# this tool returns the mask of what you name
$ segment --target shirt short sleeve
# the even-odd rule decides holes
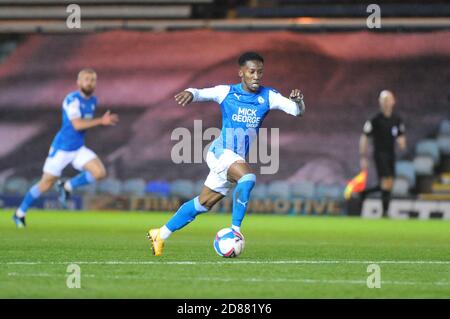
[[[69,120],[78,119],[76,118],[81,118],[80,103],[78,99],[76,98],[66,98],[66,99],[63,104],[63,108]]]
[[[371,120],[367,120],[364,125],[363,128],[363,133],[368,136],[371,136],[373,132],[373,125]]]

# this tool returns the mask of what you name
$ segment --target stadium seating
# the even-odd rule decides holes
[[[442,135],[450,135],[450,121],[448,120],[444,120],[440,123],[439,128],[439,134]]]
[[[314,197],[315,193],[315,187],[314,183],[306,181],[302,182],[300,182],[294,183],[291,187],[291,192],[293,197],[312,198]]]
[[[414,159],[414,166],[417,179],[416,186],[416,191],[421,199],[436,200],[450,200],[450,186],[448,183],[448,178],[450,171],[450,121],[444,119],[439,123],[437,132],[436,139],[429,138],[418,142],[415,147],[416,155]]]
[[[407,197],[411,194],[409,194],[410,186],[409,182],[406,178],[402,177],[396,177],[393,184],[392,195],[395,197]]]
[[[206,181],[203,180],[199,180],[194,183],[194,194],[200,194],[200,193],[204,186],[204,182]]]
[[[109,178],[102,180],[97,183],[97,192],[100,194],[106,194],[117,195],[121,194],[122,188],[122,183],[120,180],[113,178]]]
[[[253,198],[262,200],[267,198],[267,194],[268,188],[266,184],[264,183],[259,183],[257,182],[254,187],[251,194]]]
[[[7,179],[4,185],[3,190],[6,194],[13,194],[17,195],[24,194],[28,191],[29,186],[29,182],[25,178],[21,177],[13,177],[8,179]]]
[[[437,143],[439,150],[440,153],[444,155],[450,155],[450,134],[448,135],[439,135],[437,138]]]
[[[408,183],[408,187],[414,187],[414,186],[416,182],[416,173],[414,163],[410,161],[397,161],[395,165],[396,177],[401,177]],[[421,164],[419,162],[419,169]]]
[[[165,181],[161,181],[157,180],[159,181],[151,181],[146,185],[145,192],[150,195],[154,195],[158,196],[167,197],[169,196],[171,187],[169,183]]]
[[[138,196],[144,196],[145,194],[146,187],[146,183],[144,179],[140,178],[135,178],[133,179],[129,179],[123,182],[122,187],[122,193],[129,195]]]
[[[413,162],[416,175],[431,175],[435,172],[433,172],[434,162],[432,157],[428,155],[419,155],[414,158]]]
[[[268,185],[267,194],[270,198],[276,198],[289,199],[291,194],[291,188],[289,184],[287,182],[283,181],[273,181]]]
[[[430,156],[433,160],[433,165],[438,165],[440,161],[440,154],[438,144],[436,140],[430,139],[425,139],[427,140],[422,140],[417,143],[416,146],[416,153],[417,155],[421,155]]]
[[[437,142],[441,157],[440,172],[450,172],[450,120],[446,119],[440,122],[437,138]],[[449,97],[450,99],[450,94]]]
[[[315,193],[315,197],[320,199],[324,198],[331,199],[342,199],[344,195],[344,187],[337,185],[330,185],[320,184],[316,186]]]
[[[434,165],[433,158],[428,155],[419,155],[415,157],[413,162],[414,164],[417,179],[416,188],[417,193],[427,193],[431,192],[432,188],[432,184],[434,179]]]
[[[171,183],[170,190],[170,195],[180,197],[185,199],[189,199],[193,197],[194,197],[195,193],[194,183],[192,181],[188,180],[175,180],[175,181]]]
[[[92,184],[86,185],[82,187],[81,187],[76,191],[83,195],[95,195],[97,192],[97,187],[98,183],[94,183]]]

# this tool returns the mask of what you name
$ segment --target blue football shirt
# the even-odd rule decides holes
[[[186,90],[193,94],[194,97],[193,102],[210,101],[214,101],[220,104],[222,115],[222,127],[220,136],[211,144],[209,151],[213,152],[217,158],[222,154],[224,149],[228,149],[245,158],[249,151],[251,144],[256,138],[264,119],[270,110],[275,109],[279,109],[296,116],[300,115],[301,111],[297,103],[283,96],[273,88],[261,86],[257,92],[249,92],[243,89],[242,83],[231,85],[221,85],[210,88],[200,89],[190,88]]]
[[[71,121],[78,118],[85,119],[90,119],[94,118],[95,111],[97,103],[97,99],[94,95],[88,98],[83,97],[79,91],[75,91],[68,94],[65,98],[62,105],[62,127],[54,138],[51,146],[54,151],[60,150],[69,151],[73,151],[78,149],[84,145],[86,130],[76,131],[71,122]]]

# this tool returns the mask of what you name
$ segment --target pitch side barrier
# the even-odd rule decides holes
[[[70,210],[107,211],[140,211],[144,212],[161,211],[175,211],[188,199],[176,197],[143,196],[143,197],[123,195],[106,195],[90,195],[80,196],[74,195],[68,202],[68,207]],[[344,202],[336,199],[318,198],[294,198],[290,199],[272,198],[266,199],[254,199],[249,202],[247,213],[252,214],[302,215],[333,215],[335,216],[347,214]],[[43,196],[36,201],[32,208],[45,209],[62,209],[59,203],[56,195]],[[19,206],[23,198],[23,195],[0,195],[0,208],[9,209],[13,209]],[[227,197],[214,206],[211,211],[218,213],[228,213],[232,211],[232,199]]]
[[[297,198],[287,199],[275,198],[273,199],[253,199],[249,201],[247,212],[251,214],[267,214],[290,215],[346,215],[344,202],[335,199],[315,198],[316,199]],[[154,197],[152,196],[140,197],[116,196],[104,195],[99,198],[99,196],[85,197],[85,208],[89,210],[113,210],[117,209],[121,210],[142,211],[176,211],[186,199],[175,197]],[[221,213],[232,212],[232,199],[227,197],[214,206],[211,211]]]
[[[41,209],[62,209],[62,208],[58,200],[58,195],[44,195],[38,198],[33,204],[32,209],[36,208]],[[23,199],[23,195],[16,195],[0,194],[0,208],[9,209],[14,209],[20,206]],[[83,197],[78,195],[73,195],[68,202],[67,206],[69,210],[80,210],[84,209]]]
[[[427,220],[432,218],[450,220],[450,201],[444,201],[419,200],[413,199],[393,199],[390,203],[387,215],[391,218],[396,219],[406,219],[415,218]],[[368,199],[363,202],[361,216],[364,218],[381,218],[383,214],[382,211],[382,203],[380,199]]]
[[[383,217],[381,200],[376,198],[370,198],[361,203],[353,199],[349,202],[339,199],[317,198],[301,198],[297,197],[292,199],[272,198],[251,200],[248,206],[247,214],[262,214],[312,216],[343,216],[347,215],[375,219]],[[142,197],[119,195],[87,195],[83,196],[73,195],[68,203],[68,209],[78,211],[126,211],[143,212],[176,211],[187,199],[176,197],[169,197],[147,196]],[[393,199],[390,204],[387,217],[394,219],[420,219],[424,220],[435,219],[450,220],[450,201],[425,200],[401,198],[403,199]],[[56,195],[43,196],[34,204],[33,208],[44,209],[62,209]],[[7,209],[13,209],[19,206],[23,196],[19,195],[0,195],[0,208]],[[232,199],[226,197],[212,208],[211,212],[220,213],[230,213],[232,209]]]

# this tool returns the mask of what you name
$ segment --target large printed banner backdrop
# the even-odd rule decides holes
[[[441,120],[449,117],[448,93],[450,88],[450,31],[419,33],[381,33],[357,32],[322,34],[312,33],[305,34],[285,32],[230,32],[192,31],[157,33],[130,31],[114,31],[102,33],[73,35],[32,35],[25,39],[0,67],[0,138],[2,142],[0,153],[0,174],[12,168],[15,175],[39,176],[52,138],[59,128],[61,115],[59,109],[64,96],[75,88],[75,76],[82,67],[94,67],[98,73],[99,113],[109,108],[119,111],[121,122],[117,127],[89,131],[88,143],[107,163],[112,175],[121,178],[142,177],[148,180],[186,178],[198,180],[205,179],[209,170],[205,164],[175,164],[171,159],[171,150],[176,142],[171,140],[172,131],[179,127],[193,128],[195,119],[201,119],[203,128],[221,126],[220,108],[212,103],[198,104],[183,108],[174,103],[174,93],[189,87],[204,87],[238,82],[236,58],[245,50],[257,50],[266,58],[265,84],[274,87],[287,96],[292,88],[299,88],[304,92],[307,109],[305,117],[300,119],[275,111],[266,118],[265,127],[280,128],[280,167],[276,175],[260,175],[257,180],[267,182],[277,179],[292,181],[304,180],[329,184],[342,183],[358,172],[358,140],[365,120],[378,110],[377,97],[381,89],[391,89],[397,95],[397,110],[406,122],[409,145],[408,155],[412,155],[416,141],[435,132]]]

